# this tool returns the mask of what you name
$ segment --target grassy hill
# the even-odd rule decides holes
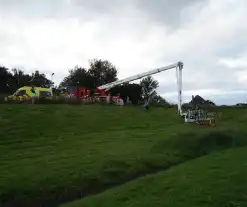
[[[187,207],[220,207],[243,207],[247,205],[247,175],[247,163],[246,159],[247,153],[247,148],[232,149],[211,154],[182,164],[172,168],[164,172],[142,178],[117,188],[109,190],[96,196],[92,196],[80,201],[78,201],[65,205],[60,206],[62,207],[92,207],[96,206],[105,207],[127,207],[147,207],[152,206]]]
[[[245,129],[247,120],[246,110],[241,108],[225,109],[218,109],[217,127],[213,128],[184,124],[183,120],[177,116],[175,109],[152,108],[147,112],[138,107],[97,106],[41,105],[0,105],[0,206],[50,206],[56,206],[66,201],[70,201],[93,194],[137,178],[144,175],[167,169],[184,162],[217,150],[247,145]]]

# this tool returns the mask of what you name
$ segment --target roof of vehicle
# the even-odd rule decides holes
[[[39,87],[35,87],[35,89],[46,91],[52,91],[52,89],[48,88]],[[24,86],[18,89],[19,90],[30,89],[33,87],[29,86]]]

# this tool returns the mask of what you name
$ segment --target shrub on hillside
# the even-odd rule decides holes
[[[165,153],[166,151],[173,150],[188,156],[190,158],[197,156],[199,156],[210,153],[210,152],[218,149],[222,149],[240,146],[246,146],[247,142],[246,138],[247,132],[241,131],[228,131],[216,130],[218,131],[196,132],[192,132],[180,133],[175,135],[169,139],[161,141],[155,144],[152,150],[157,153]]]

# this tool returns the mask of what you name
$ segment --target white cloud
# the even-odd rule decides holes
[[[220,65],[221,65],[231,68],[247,68],[247,56],[241,56],[243,57],[229,58],[224,58],[219,60],[218,63]]]
[[[217,54],[226,49],[225,45],[238,43],[237,47],[243,47],[242,54],[247,53],[245,46],[247,42],[244,38],[247,34],[247,24],[243,21],[247,12],[247,2],[243,0],[232,1],[228,0],[212,0],[205,4],[191,4],[187,7],[183,7],[180,11],[174,11],[180,18],[179,27],[172,27],[165,21],[157,21],[157,18],[152,18],[148,9],[143,10],[135,5],[133,1],[128,1],[118,6],[118,1],[110,8],[97,4],[97,8],[91,3],[90,8],[72,1],[43,1],[43,3],[24,1],[17,6],[16,2],[10,0],[8,4],[1,8],[2,1],[0,1],[0,63],[8,67],[20,67],[29,72],[35,68],[47,73],[55,72],[55,78],[58,82],[67,74],[68,70],[76,65],[87,66],[89,59],[96,58],[108,59],[119,68],[119,74],[121,78],[182,60],[184,64],[183,76],[184,86],[184,93],[187,98],[196,93],[207,96],[215,91],[238,91],[246,88],[247,73],[242,69],[247,65],[246,56],[236,59],[236,54],[232,54],[232,57],[222,57]],[[159,92],[177,101],[175,93],[176,89],[175,71],[169,71],[153,76],[160,81]],[[99,12],[101,8],[108,9],[105,13]]]

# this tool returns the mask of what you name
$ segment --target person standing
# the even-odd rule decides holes
[[[149,98],[145,100],[144,106],[143,106],[145,110],[148,110],[149,108],[149,102],[150,102]]]
[[[32,104],[36,103],[35,102],[36,94],[34,86],[32,86],[30,90],[31,93],[30,93],[32,101]]]

